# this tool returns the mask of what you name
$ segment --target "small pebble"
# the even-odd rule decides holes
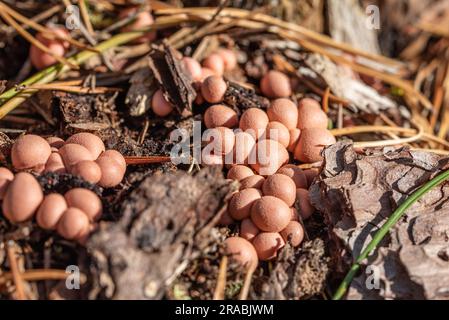
[[[85,236],[89,231],[89,220],[86,214],[82,210],[73,207],[69,207],[62,215],[58,223],[57,228],[58,233],[63,237],[69,240],[73,240],[81,238]]]
[[[281,123],[276,121],[273,121],[269,122],[266,128],[266,138],[269,139],[277,141],[285,147],[287,148],[289,146],[290,142],[290,134],[288,129]]]
[[[64,212],[67,208],[67,204],[64,198],[61,194],[56,193],[52,193],[45,196],[37,211],[36,220],[39,226],[44,229],[51,230],[56,229],[58,223]]]
[[[326,129],[328,126],[328,118],[325,112],[321,108],[320,104],[316,100],[309,98],[305,98],[300,101],[298,107],[298,117],[297,126],[299,129],[314,128],[319,128]]]
[[[12,223],[17,223],[29,220],[33,217],[44,197],[42,189],[35,177],[29,173],[25,172],[20,172],[15,175],[13,180],[10,182],[3,199],[2,208],[4,216]]]
[[[73,207],[77,208],[81,210],[86,214],[90,221],[97,221],[101,217],[102,211],[102,204],[100,198],[92,191],[88,189],[82,188],[73,188],[64,194],[64,197],[67,202],[68,207]]]
[[[27,134],[28,135],[23,135],[18,138],[13,145],[11,151],[11,158],[13,167],[17,170],[22,170],[33,169],[42,167],[43,169],[51,153],[51,148],[47,141],[43,138],[37,135]]]
[[[234,51],[229,49],[221,48],[217,50],[217,54],[221,57],[224,63],[224,68],[226,71],[230,71],[236,68],[237,64],[237,57]]]
[[[277,171],[277,173],[285,175],[291,178],[294,182],[296,186],[296,188],[303,188],[307,189],[308,188],[308,184],[306,176],[303,170],[296,165],[292,164],[287,164],[283,166]]]
[[[101,169],[97,163],[93,161],[85,160],[79,162],[72,167],[71,173],[74,175],[80,176],[85,180],[89,182],[94,184],[99,182],[101,178],[102,174]]]
[[[73,135],[66,140],[66,144],[76,144],[84,146],[92,155],[92,159],[97,159],[100,154],[105,151],[105,146],[102,140],[97,136],[93,134],[86,132],[82,132]]]

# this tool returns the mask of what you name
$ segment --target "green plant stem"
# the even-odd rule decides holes
[[[383,225],[376,233],[371,241],[358,257],[350,269],[335,293],[333,296],[333,300],[338,300],[343,297],[357,272],[360,268],[360,263],[368,257],[372,251],[376,249],[377,246],[382,240],[389,230],[404,214],[406,210],[430,190],[444,181],[449,178],[449,169],[430,180],[411,195],[398,207]]]

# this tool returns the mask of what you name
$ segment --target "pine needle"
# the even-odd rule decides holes
[[[91,22],[89,17],[88,8],[87,10],[86,0],[78,0],[79,5],[81,14],[85,25],[87,30],[91,36],[94,36],[95,33]]]
[[[223,256],[220,263],[218,276],[217,281],[217,283],[214,291],[213,300],[224,300],[225,296],[226,283],[227,263],[228,258],[227,256]]]
[[[80,69],[76,64],[74,64],[63,57],[56,55],[43,44],[35,38],[21,26],[6,12],[0,10],[0,16],[10,25],[21,35],[32,44],[34,45],[42,51],[50,55],[60,63],[68,66],[72,69]]]
[[[6,248],[7,254],[12,276],[12,278],[14,282],[16,292],[18,300],[26,300],[26,296],[24,288],[23,280],[17,262],[15,246],[14,242],[11,241],[6,244]]]
[[[59,34],[48,28],[44,27],[36,22],[22,15],[16,11],[12,9],[6,5],[0,2],[0,8],[2,8],[9,14],[14,18],[19,21],[25,25],[30,27],[39,32],[45,37],[49,39],[57,39],[69,42],[71,44],[76,47],[86,50],[94,51],[95,52],[99,52],[93,48],[86,45],[74,39],[69,36],[63,36]]]
[[[172,157],[168,156],[125,156],[126,163],[129,165],[149,164],[154,163],[170,162]]]
[[[49,84],[34,84],[27,87],[25,89],[40,90],[51,90],[68,92],[72,93],[91,94],[103,94],[109,92],[123,91],[119,88],[105,87],[98,87],[92,88],[76,86],[68,85],[58,85],[54,83]]]

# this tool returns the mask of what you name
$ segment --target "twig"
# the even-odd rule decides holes
[[[247,270],[242,288],[240,292],[239,299],[240,300],[246,300],[248,296],[250,287],[251,286],[252,276],[256,268],[249,266]]]
[[[323,111],[327,114],[329,110],[329,103],[330,87],[327,87],[324,92],[322,100],[322,105]]]
[[[220,263],[219,271],[216,285],[213,297],[213,300],[224,300],[225,294],[226,283],[227,263],[228,258],[227,256],[223,256]]]
[[[418,130],[413,129],[396,127],[384,126],[358,126],[346,128],[338,129],[332,129],[331,132],[334,136],[346,135],[359,133],[374,132],[384,133],[397,132],[407,134],[411,137],[394,139],[373,141],[366,141],[354,142],[354,147],[360,148],[375,147],[379,147],[393,145],[404,144],[416,141],[424,137],[424,131],[422,127],[417,124]]]
[[[413,135],[417,133],[416,129],[398,127],[384,126],[375,126],[368,125],[364,126],[357,126],[338,129],[332,129],[331,132],[334,136],[338,136],[354,134],[358,133],[379,132],[377,133],[395,132],[400,133],[411,134]]]
[[[52,118],[51,114],[42,108],[38,103],[33,100],[35,99],[30,99],[29,101],[34,109],[43,117],[46,122],[52,126],[56,125],[55,124],[54,120]],[[7,116],[4,118],[5,119]]]
[[[394,139],[375,141],[370,141],[354,142],[354,147],[357,148],[366,148],[379,147],[395,145],[400,145],[417,141],[422,138],[424,132],[422,128],[421,127],[417,134],[411,137],[406,138]]]
[[[81,14],[85,25],[87,30],[91,36],[94,36],[95,33],[89,17],[88,8],[87,10],[86,1],[88,0],[78,0],[79,5]]]
[[[340,129],[343,127],[343,106],[340,102],[338,105],[337,122],[337,128]]]
[[[31,270],[27,270],[20,274],[23,280],[28,281],[36,281],[57,280],[63,280],[67,278],[70,274],[64,270],[54,269],[35,269]],[[2,285],[9,281],[13,279],[13,272],[6,272],[0,275],[0,285]],[[86,276],[81,273],[80,278],[81,283],[84,283],[86,280]]]
[[[170,156],[126,156],[125,159],[127,164],[130,165],[148,164],[157,163],[168,162],[172,161]]]
[[[449,32],[446,27],[435,25],[435,24],[420,22],[417,26],[417,28],[427,32],[432,33],[438,36],[445,37],[449,38]]]
[[[143,144],[144,140],[149,128],[150,122],[147,117],[147,119],[145,119],[144,126],[142,130],[139,135],[138,140],[138,144]]]
[[[304,77],[300,76],[297,72],[296,75],[301,81],[301,82],[314,92],[319,95],[322,96],[324,95],[324,90],[321,89],[310,81]],[[351,105],[349,101],[343,98],[335,96],[334,95],[330,93],[329,96],[329,100],[333,102],[341,104],[342,106],[346,106]]]
[[[48,28],[42,26],[32,19],[28,19],[28,18],[24,16],[0,2],[0,6],[13,17],[17,20],[21,22],[26,26],[30,27],[41,33],[45,37],[49,39],[57,39],[69,42],[71,44],[82,49],[91,50],[96,52],[98,51],[74,39],[69,36],[63,36],[59,34]],[[59,11],[60,7],[57,6]]]
[[[219,15],[221,11],[225,8],[229,1],[230,0],[221,0],[219,5],[216,10],[216,11],[213,15],[209,22],[210,23],[214,21]]]
[[[177,21],[166,21],[162,22],[156,20],[151,26],[143,30],[128,32],[119,34],[99,44],[94,48],[96,52],[85,50],[69,58],[69,61],[78,65],[79,65],[94,56],[98,53],[131,41],[138,38],[148,32],[154,30],[166,28],[177,24]],[[0,119],[10,112],[32,95],[38,91],[36,90],[23,90],[19,91],[13,88],[0,95]],[[65,73],[70,68],[61,64],[51,66],[35,74],[20,84],[20,86],[24,86],[36,83],[48,83],[54,80],[59,76]]]
[[[123,91],[122,90],[121,88],[101,87],[91,88],[76,86],[72,86],[56,85],[53,83],[49,83],[51,84],[33,84],[29,86],[28,86],[24,89],[41,90],[49,90],[62,91],[74,93],[95,94],[101,94],[109,92]]]
[[[38,123],[42,123],[42,121],[40,120],[29,118],[22,117],[13,115],[8,115],[3,118],[3,121],[8,122],[19,124],[34,125]]]
[[[15,245],[13,241],[9,241],[6,245],[7,254],[10,267],[17,295],[18,300],[25,300],[27,299],[25,293],[22,276],[21,275],[18,265],[17,266],[16,254],[14,246]]]
[[[6,12],[0,10],[0,16],[9,24],[16,29],[18,33],[22,35],[23,37],[42,51],[50,55],[57,60],[57,61],[66,65],[73,69],[79,69],[79,67],[71,62],[67,60],[63,57],[56,55],[44,45],[24,29]]]
[[[435,177],[409,196],[393,213],[376,233],[370,242],[356,259],[335,293],[333,297],[334,300],[338,300],[342,298],[346,292],[358,270],[360,269],[360,264],[375,250],[392,226],[394,226],[405,213],[407,209],[426,194],[430,190],[449,178],[449,170],[447,170]]]
[[[347,44],[334,41],[333,39],[327,36],[308,29],[297,24],[284,21],[261,13],[252,12],[242,9],[230,8],[226,8],[221,11],[220,16],[251,20],[274,26],[291,31],[320,44],[358,56],[381,63],[387,64],[396,68],[402,68],[404,64],[396,60],[384,56],[373,54],[354,48]],[[211,17],[217,10],[214,8],[207,8],[199,7],[197,8],[187,8],[165,9],[155,10],[155,14],[168,15],[178,15],[182,14],[187,15],[191,15],[190,18],[202,16],[203,19],[207,19],[207,15]]]
[[[96,45],[97,43],[97,42],[93,37],[91,33],[90,34],[84,25],[84,24],[78,16],[74,16],[74,17],[76,20],[76,21],[78,28],[86,39],[91,45]],[[71,7],[71,4],[70,0],[62,0],[67,9],[70,5]]]
[[[434,109],[432,103],[420,92],[415,89],[411,84],[396,76],[361,65],[332,53],[325,50],[319,46],[305,40],[296,35],[290,34],[284,31],[279,30],[278,34],[284,37],[297,42],[308,50],[322,54],[335,62],[348,65],[355,71],[365,75],[379,79],[385,82],[403,89],[407,93],[416,98],[426,109],[430,110]]]
[[[319,95],[324,97],[327,92],[322,90],[310,81],[302,76],[299,70],[296,68],[288,61],[282,56],[277,54],[272,57],[277,67],[286,71],[297,77],[310,89]],[[327,100],[331,100],[335,102],[341,103],[345,105],[349,105],[349,102],[339,97],[334,96],[330,92],[330,87],[327,96]]]

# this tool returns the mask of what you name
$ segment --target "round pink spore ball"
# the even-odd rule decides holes
[[[201,81],[202,79],[202,70],[201,66],[198,61],[190,57],[183,57],[182,59],[182,63],[185,69],[189,74],[194,81]]]
[[[174,109],[172,105],[166,100],[161,89],[158,89],[154,94],[152,98],[152,106],[153,112],[157,115],[161,117],[165,117],[169,115],[173,110]]]
[[[210,69],[215,73],[218,75],[223,75],[225,68],[225,64],[223,59],[220,55],[216,53],[212,53],[212,54],[204,59],[202,63],[202,66]]]
[[[29,54],[30,60],[32,64],[36,69],[40,70],[45,68],[58,62],[54,57],[47,53],[43,51],[34,45],[31,45]],[[68,42],[62,40],[45,38],[41,33],[36,34],[36,39],[42,43],[46,47],[55,55],[60,57],[64,56],[68,47]],[[51,29],[57,34],[64,37],[70,34],[63,28],[56,27]]]
[[[269,98],[284,98],[288,97],[292,94],[292,90],[289,78],[283,73],[275,70],[271,70],[266,73],[261,80],[260,85],[261,90],[264,95]]]
[[[220,55],[224,62],[224,67],[226,71],[229,71],[234,69],[237,65],[237,57],[234,51],[229,49],[222,48],[217,51],[218,56],[219,55]]]
[[[153,24],[154,20],[149,10],[139,12],[135,17],[134,20],[120,30],[123,32],[136,31],[150,27]],[[151,31],[140,37],[132,41],[135,43],[142,43],[149,42],[153,41],[156,37],[156,31]],[[124,19],[135,14],[139,10],[138,6],[134,6],[121,10],[119,17],[122,19]]]

